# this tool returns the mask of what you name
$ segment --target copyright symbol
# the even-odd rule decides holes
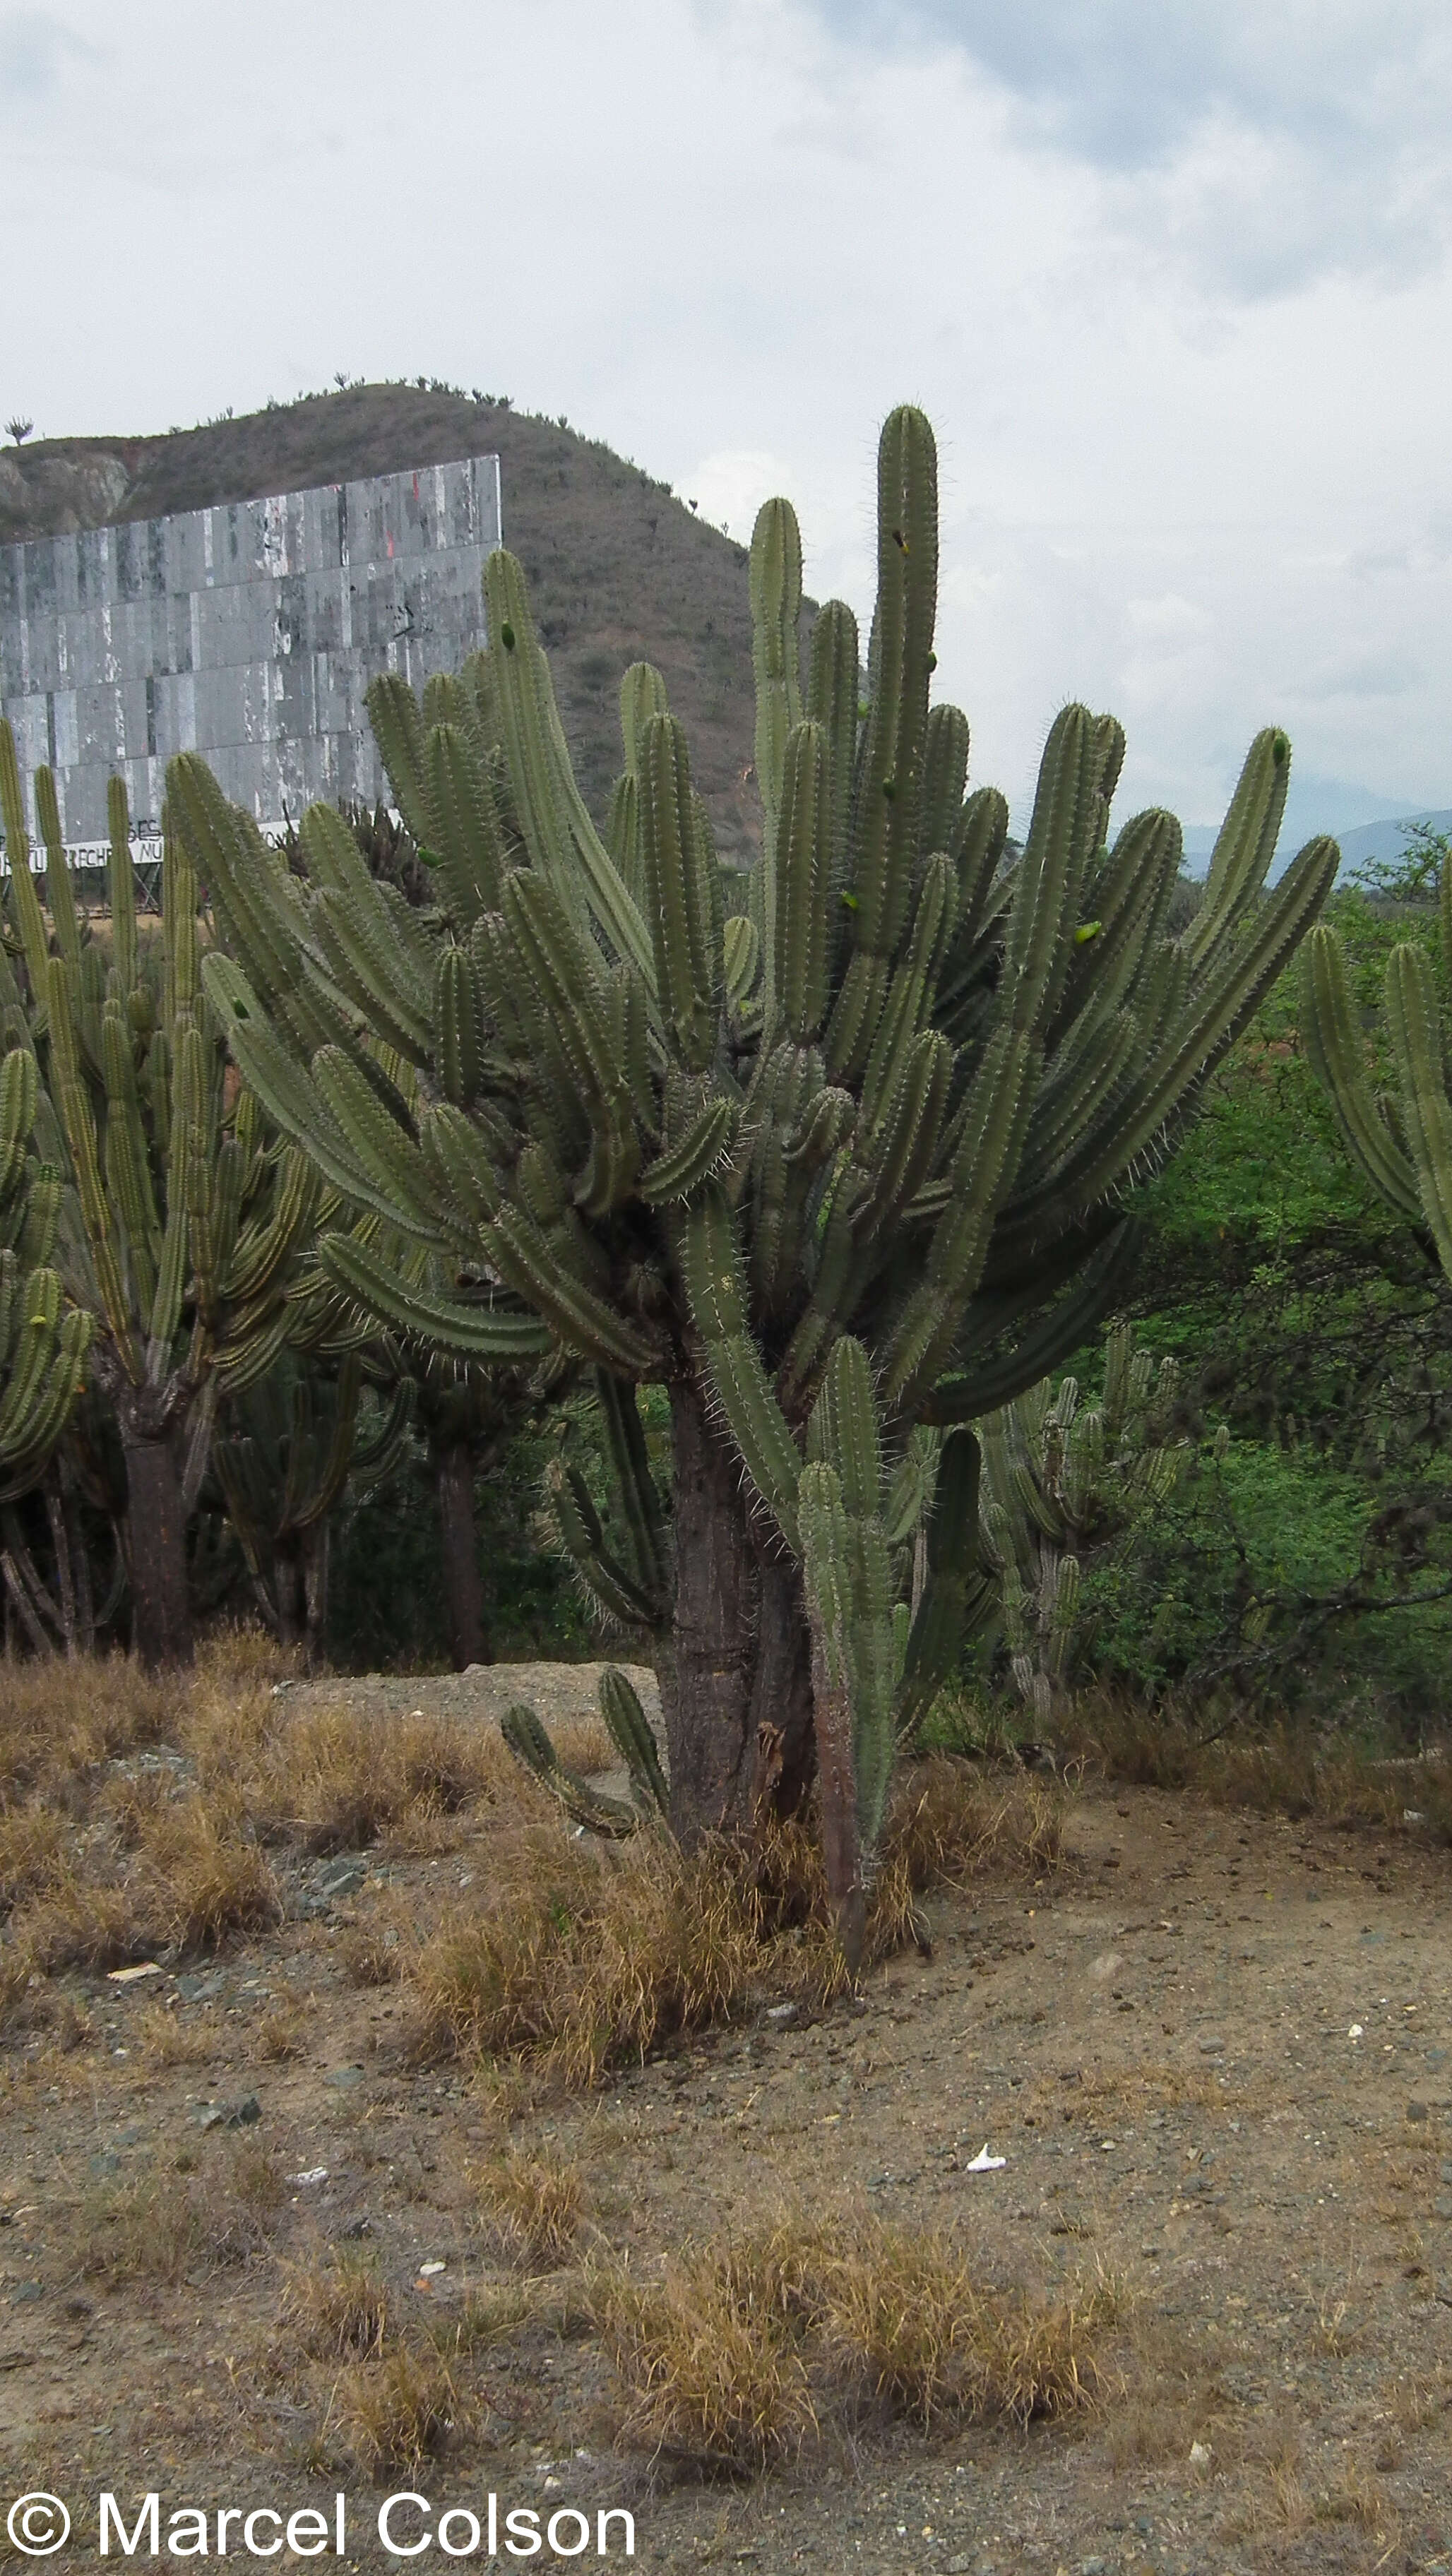
[[[15,2500],[6,2518],[6,2530],[13,2547],[23,2555],[37,2557],[53,2554],[63,2546],[70,2533],[71,2524],[68,2509],[61,2499],[43,2491],[35,2491]]]

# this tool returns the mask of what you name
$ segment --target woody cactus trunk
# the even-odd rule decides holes
[[[153,1667],[188,1660],[192,1646],[185,1531],[205,1471],[219,1387],[248,1385],[276,1357],[286,1330],[285,1290],[290,1270],[311,1229],[322,1195],[313,1169],[296,1149],[266,1150],[256,1102],[231,1080],[218,1025],[200,990],[196,879],[186,847],[165,832],[161,941],[139,940],[126,799],[119,779],[110,781],[109,935],[104,944],[81,920],[63,844],[54,780],[46,768],[35,772],[35,801],[47,852],[44,908],[33,875],[12,731],[0,720],[0,803],[7,845],[6,1034],[34,1059],[40,1088],[36,1127],[49,1168],[61,1178],[54,1261],[69,1303],[89,1320],[89,1375],[114,1410],[127,1468],[126,1560],[132,1595],[133,1642]]]
[[[603,841],[579,796],[519,564],[501,549],[484,574],[491,648],[417,702],[395,678],[375,683],[369,709],[400,809],[435,873],[433,922],[369,881],[340,819],[316,808],[302,824],[313,884],[300,889],[194,756],[172,764],[169,794],[238,959],[209,958],[205,982],[248,1082],[338,1191],[389,1216],[453,1266],[454,1287],[421,1306],[364,1247],[336,1240],[322,1258],[371,1316],[441,1347],[506,1359],[549,1340],[625,1380],[664,1383],[674,1426],[673,1581],[661,1676],[675,1829],[748,1828],[763,1797],[790,1805],[819,1777],[832,1896],[844,1947],[854,1953],[897,1740],[955,1657],[964,1621],[981,1602],[973,1422],[1080,1346],[1112,1303],[1131,1247],[1121,1194],[1171,1148],[1206,1079],[1319,909],[1336,862],[1333,844],[1313,842],[1262,900],[1287,784],[1288,744],[1272,730],[1255,741],[1218,844],[1204,907],[1181,941],[1165,932],[1182,844],[1169,814],[1143,813],[1106,838],[1125,739],[1116,722],[1070,705],[1052,723],[1026,847],[1010,853],[1003,796],[967,787],[967,718],[930,700],[938,551],[935,447],[926,418],[903,408],[885,424],[878,463],[878,591],[862,701],[857,621],[840,601],[821,610],[802,668],[799,530],[786,502],[763,508],[751,552],[763,837],[748,913],[729,918],[709,825],[659,674],[638,665],[621,691],[626,769]],[[910,1429],[926,1421],[946,1429],[925,1583],[905,1649],[895,1631],[884,1535]]]

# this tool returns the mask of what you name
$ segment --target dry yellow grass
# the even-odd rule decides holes
[[[371,2267],[355,2258],[343,2258],[330,2265],[294,2270],[288,2277],[281,2303],[281,2325],[307,2358],[335,2360],[381,2353],[392,2322],[392,2306],[386,2287]]]
[[[330,2421],[337,2424],[360,2468],[370,2477],[387,2468],[416,2474],[426,2460],[439,2456],[463,2423],[463,2405],[448,2366],[434,2345],[400,2347],[381,2357],[346,2362],[333,2388]]]
[[[153,2174],[101,2185],[84,2197],[76,2216],[72,2249],[81,2275],[114,2283],[139,2279],[175,2283],[194,2270],[242,2263],[263,2249],[287,2197],[284,2182],[268,2154],[252,2142],[209,2153],[201,2171],[181,2182]]]
[[[478,2170],[472,2177],[482,2213],[492,2224],[507,2250],[526,2266],[537,2271],[559,2269],[571,2253],[586,2203],[584,2180],[577,2168],[555,2157],[514,2154]]]
[[[146,1676],[130,1658],[116,1657],[6,1664],[5,1673],[5,1722],[0,1734],[0,1812],[9,1812],[37,1794],[56,1801],[70,1784],[104,1760],[165,1738],[173,1727],[186,1684]]]
[[[642,2056],[673,2035],[728,2020],[769,1989],[826,2000],[849,1982],[830,1930],[819,1842],[808,1820],[776,1826],[755,1849],[709,1841],[687,1856],[662,1837],[644,1833],[622,1846],[574,1838],[556,1824],[517,1834],[495,1853],[493,1901],[460,1906],[412,1955],[417,2050],[425,2059],[458,2052],[518,2055],[572,2085],[595,2083],[609,2064]],[[973,1767],[940,1756],[906,1776],[899,1789],[868,1911],[868,1962],[922,1935],[917,1897],[934,1884],[957,1883],[990,1864],[1043,1870],[1057,1850],[1062,1802],[1023,1777],[1003,1789]]]
[[[133,1833],[120,1843],[106,1835],[79,1844],[39,1896],[18,1911],[11,1928],[45,1970],[73,1964],[102,1969],[160,1951],[180,1955],[214,1946],[232,1931],[259,1928],[279,1918],[279,1896],[270,1865],[239,1819],[212,1809],[197,1791],[165,1804],[136,1810]]]
[[[1400,1825],[1406,1808],[1415,1808],[1432,1839],[1452,1843],[1452,1761],[1441,1748],[1415,1764],[1390,1762],[1372,1747],[1320,1734],[1309,1721],[1286,1719],[1264,1726],[1233,1730],[1205,1743],[1183,1716],[1147,1708],[1119,1693],[1091,1693],[1078,1705],[1069,1749],[1121,1780],[1168,1789],[1195,1788],[1222,1805],[1316,1820],[1337,1826],[1383,1829]]]
[[[983,2288],[968,2253],[948,2239],[858,2218],[835,2229],[786,2216],[764,2233],[682,2249],[650,2280],[616,2257],[602,2257],[586,2270],[588,2293],[597,2330],[626,2391],[625,2437],[717,2467],[749,2470],[798,2451],[829,2415],[847,2420],[868,2404],[921,2424],[1059,2415],[1087,2404],[1099,2378],[1095,2350],[1114,2306],[1103,2284],[1053,2305]]]

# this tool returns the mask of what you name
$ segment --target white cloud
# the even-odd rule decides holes
[[[939,680],[971,716],[976,776],[999,778],[1021,809],[1052,712],[1070,694],[1121,710],[1131,731],[1123,797],[1213,820],[1259,724],[1286,722],[1309,793],[1452,805],[1444,636],[1452,631],[1452,521],[1444,452],[1452,370],[1442,145],[1452,19],[1409,0],[1290,0],[1278,12],[1199,0],[944,0],[870,13],[792,0],[628,0],[622,17],[581,0],[420,0],[404,35],[385,0],[254,0],[243,45],[230,18],[180,0],[73,0],[7,54],[7,324],[0,401],[50,433],[165,427],[349,375],[435,375],[500,392],[611,440],[744,539],[768,489],[798,502],[809,590],[871,612],[875,433],[893,401],[922,400],[939,430],[943,528]],[[46,83],[42,114],[14,113],[20,74]]]

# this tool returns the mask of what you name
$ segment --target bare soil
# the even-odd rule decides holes
[[[494,1867],[487,1827],[428,1858],[295,1862],[287,1876],[287,1920],[201,1966],[133,1980],[66,1974],[61,2022],[13,2036],[0,2057],[0,2499],[44,2486],[77,2513],[73,2561],[94,2556],[98,2492],[177,2507],[350,2501],[351,2563],[388,2565],[372,2529],[380,2494],[415,2486],[435,2502],[631,2508],[640,2565],[990,2572],[1432,2570],[1452,2553],[1452,1893],[1448,1862],[1406,1829],[1376,1836],[1227,1813],[1193,1797],[1085,1788],[1070,1807],[1062,1865],[1038,1883],[1003,1876],[934,1903],[932,1955],[901,1957],[819,2018],[778,2009],[624,2074],[594,2096],[535,2098],[485,2069],[409,2063],[407,1985],[359,1983],[385,1935]],[[1046,2290],[1107,2275],[1119,2293],[1094,2406],[1055,2424],[921,2434],[867,2415],[755,2483],[722,2484],[620,2445],[623,2397],[566,2281],[515,2329],[469,2337],[479,2300],[519,2275],[481,2217],[477,2174],[506,2148],[562,2159],[582,2177],[589,2240],[626,2252],[647,2278],[671,2249],[787,2211],[950,2230],[976,2250],[983,2280]],[[362,2260],[375,2269],[400,2317],[435,2326],[457,2386],[459,2423],[438,2458],[370,2480],[351,2451],[341,2366],[302,2365],[282,2308],[288,2283],[322,2264]],[[439,1696],[491,1723],[500,1684],[560,1717],[593,1697],[590,1667],[342,1687],[407,1712]],[[127,2208],[156,2178],[256,2219],[167,2267],[127,2239]]]

